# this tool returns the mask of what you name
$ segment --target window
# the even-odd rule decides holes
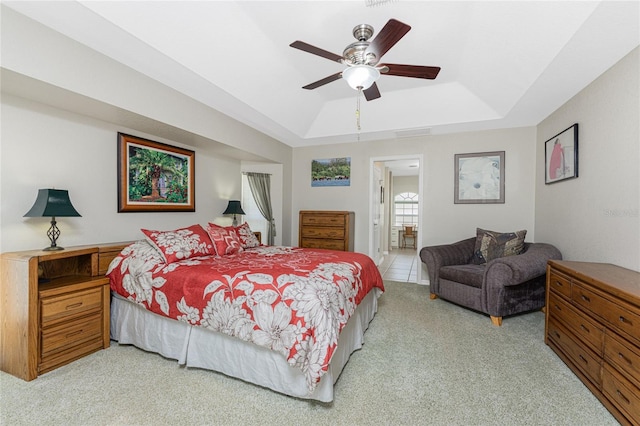
[[[395,195],[394,203],[395,225],[418,225],[418,194],[410,192],[406,192]]]
[[[243,220],[248,223],[252,231],[262,233],[262,243],[266,244],[268,222],[261,214],[254,199],[249,185],[247,176],[243,174],[242,177],[242,207],[246,215],[244,215]]]

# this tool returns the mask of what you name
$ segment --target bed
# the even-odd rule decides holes
[[[177,231],[144,231],[146,238],[126,246],[110,263],[108,271],[112,293],[111,316],[111,338],[121,344],[130,344],[175,360],[181,365],[212,370],[295,397],[326,402],[333,401],[333,387],[353,351],[362,348],[365,330],[377,312],[377,300],[384,290],[381,276],[374,262],[365,254],[327,250],[262,245],[242,236],[242,231],[229,227],[212,227],[210,223],[206,230],[198,225]]]

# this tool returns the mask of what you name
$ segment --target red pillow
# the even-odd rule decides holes
[[[206,256],[215,254],[212,242],[208,234],[200,225],[196,224],[187,228],[183,228],[171,231],[160,231],[141,229],[149,243],[159,251],[166,263],[171,263],[195,257]]]
[[[213,244],[218,255],[220,256],[238,253],[243,251],[243,247],[239,238],[233,227],[221,227],[210,222],[206,230]]]
[[[248,223],[245,222],[241,225],[235,228],[235,230],[240,240],[242,247],[246,249],[247,248],[257,247],[260,246],[260,243],[256,236],[250,228]]]

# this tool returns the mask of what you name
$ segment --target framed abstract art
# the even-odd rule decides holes
[[[478,204],[501,203],[505,202],[505,151],[462,154],[455,154],[454,204]]]
[[[578,123],[576,123],[545,142],[545,184],[549,184],[578,177]]]

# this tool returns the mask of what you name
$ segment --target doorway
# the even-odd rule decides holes
[[[416,249],[404,249],[404,255],[412,256],[416,262],[410,262],[410,264],[419,265],[419,252],[421,245],[423,226],[423,205],[424,201],[423,168],[423,158],[421,154],[378,157],[372,157],[370,164],[370,201],[369,242],[369,255],[379,265],[387,264],[392,257],[392,241],[396,241],[392,233],[392,229],[397,229],[396,224],[391,222],[393,217],[392,210],[394,206],[394,187],[393,182],[394,176],[417,176],[418,180],[417,190],[418,196],[418,222],[416,240]],[[413,275],[410,281],[420,283],[422,279],[422,268],[417,267],[417,274]]]

